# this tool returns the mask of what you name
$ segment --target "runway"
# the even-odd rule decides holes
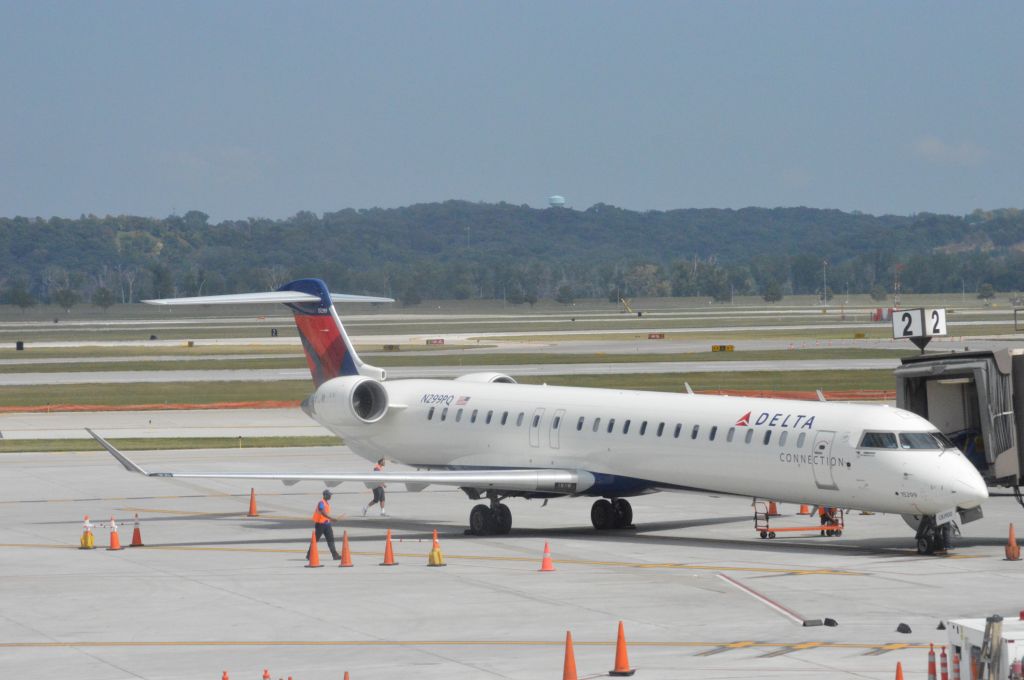
[[[266,667],[272,676],[311,680],[338,679],[346,669],[354,680],[393,680],[396,669],[422,680],[558,678],[566,630],[573,631],[580,677],[603,675],[612,667],[616,623],[624,621],[632,667],[651,680],[809,677],[890,679],[898,660],[909,677],[924,677],[927,643],[945,641],[936,625],[943,616],[1013,615],[1024,606],[1013,594],[1024,592],[1024,567],[1001,559],[1006,524],[1022,514],[1010,499],[989,501],[983,520],[966,526],[955,557],[918,557],[909,530],[897,516],[851,514],[842,538],[821,538],[815,532],[764,542],[753,531],[748,499],[702,494],[658,494],[634,498],[637,529],[598,534],[589,527],[589,500],[509,501],[516,524],[508,537],[471,538],[461,534],[471,503],[461,492],[429,488],[418,495],[389,488],[388,518],[358,516],[368,494],[361,485],[340,485],[332,503],[351,539],[355,568],[338,570],[328,559],[324,569],[303,569],[317,484],[255,483],[260,516],[246,518],[250,482],[148,479],[127,473],[105,453],[2,454],[5,484],[0,485],[0,565],[6,578],[1,580],[0,655],[11,677],[74,677],[79,680],[200,677],[259,678]],[[341,446],[324,449],[167,451],[132,455],[152,470],[218,469],[364,470],[370,465]],[[76,550],[83,515],[119,518],[124,541],[138,512],[145,546],[117,552]],[[716,577],[721,572],[808,616],[835,618],[839,627],[802,628]],[[433,570],[424,566],[433,528],[437,528],[448,567]],[[379,567],[387,528],[393,530],[397,567]],[[538,573],[543,543],[551,544],[556,572]],[[786,522],[798,522],[794,507],[782,506]],[[898,623],[908,623],[913,634],[895,633]],[[108,531],[99,527],[96,539],[105,547]]]
[[[0,435],[7,440],[30,439],[90,439],[84,428],[101,431],[115,438],[273,437],[316,436],[331,436],[330,432],[305,415],[299,408],[269,408],[265,409],[222,409],[163,411],[102,411],[35,413],[0,413]]]

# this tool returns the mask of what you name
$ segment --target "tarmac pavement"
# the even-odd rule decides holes
[[[72,678],[78,680],[216,678],[226,669],[233,680],[270,675],[305,680],[340,679],[347,669],[353,680],[505,678],[527,680],[560,676],[566,630],[572,630],[580,678],[604,675],[613,665],[616,622],[624,620],[631,664],[642,678],[892,678],[898,660],[907,678],[925,678],[927,643],[945,641],[939,619],[997,614],[1015,617],[1024,606],[1024,563],[1003,561],[1007,523],[1024,518],[1021,508],[1009,497],[989,500],[984,519],[966,526],[956,551],[948,557],[915,555],[911,532],[898,516],[849,514],[842,538],[821,538],[816,531],[764,541],[754,533],[749,499],[705,494],[656,494],[632,499],[637,529],[598,533],[589,526],[590,500],[508,501],[515,523],[509,536],[479,538],[462,535],[472,503],[461,492],[432,488],[417,494],[389,488],[387,518],[358,515],[369,494],[361,485],[340,485],[332,502],[334,512],[348,514],[335,531],[349,531],[355,568],[338,569],[321,543],[322,570],[303,568],[318,484],[255,483],[259,517],[246,518],[250,484],[223,480],[148,479],[127,473],[106,453],[1,454],[0,495],[0,665],[7,677]],[[366,470],[371,465],[342,447],[304,449],[135,452],[132,456],[152,470]],[[121,542],[130,543],[134,514],[139,513],[144,547],[114,552],[77,550],[83,514],[100,522],[114,514],[121,523]],[[806,618],[835,618],[838,627],[802,627],[718,576],[725,574]],[[425,567],[433,528],[438,528],[447,568]],[[397,567],[379,567],[387,528],[393,530]],[[556,572],[538,573],[544,542],[551,543]],[[783,505],[783,524],[815,524]],[[107,546],[108,531],[96,529],[97,544]],[[909,623],[912,635],[895,633],[900,622]]]

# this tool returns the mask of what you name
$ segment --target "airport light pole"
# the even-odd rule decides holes
[[[827,268],[828,264],[827,259],[823,259],[823,282],[822,297],[823,307],[827,307],[828,298],[827,297]]]

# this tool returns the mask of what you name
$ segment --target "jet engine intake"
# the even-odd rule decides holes
[[[303,409],[319,422],[340,425],[370,424],[380,421],[386,414],[389,407],[389,397],[386,389],[381,382],[364,376],[346,376],[332,379],[322,384],[303,404]]]

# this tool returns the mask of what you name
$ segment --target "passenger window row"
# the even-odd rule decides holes
[[[866,433],[861,447],[895,448],[895,437],[887,433]],[[716,441],[719,426],[711,426],[708,430],[707,441]],[[764,445],[770,445],[773,434],[773,430],[765,430],[761,440]],[[645,436],[648,430],[648,421],[644,420],[636,430],[638,436]],[[695,424],[690,431],[690,440],[697,440],[702,426]],[[622,422],[621,434],[629,434],[632,424],[631,419],[627,419]],[[609,418],[605,429],[608,434],[615,432],[616,418]],[[596,434],[601,428],[602,417],[594,417],[591,429]],[[743,442],[750,445],[754,436],[754,430],[747,427]],[[781,447],[786,444],[789,432],[784,430],[779,435],[777,443]],[[803,448],[807,434],[802,432],[797,435],[796,448]],[[443,423],[448,419],[449,407],[443,407],[440,411],[438,420]],[[660,438],[664,435],[666,423],[660,421],[655,430],[656,436]],[[683,425],[677,422],[674,427],[672,437],[677,439],[681,436]],[[484,424],[491,424],[495,414],[494,410],[488,410],[483,419]],[[733,442],[737,427],[730,427],[726,434],[726,442]],[[576,425],[576,431],[583,431],[586,420],[586,416],[579,416]],[[473,409],[469,416],[469,423],[477,423],[480,409]],[[454,422],[462,422],[465,409],[460,408],[455,411]],[[552,430],[559,430],[562,418],[556,414],[551,425]],[[503,411],[498,422],[503,426],[507,424],[510,411]],[[515,421],[516,428],[522,426],[526,412],[519,412]],[[541,415],[536,413],[531,420],[533,429],[539,427]],[[437,407],[431,406],[427,413],[427,421],[433,421]],[[892,438],[891,443],[885,435]]]
[[[441,408],[438,414],[437,407],[431,406],[427,413],[427,421],[433,421],[436,412],[438,415],[438,422],[445,422],[448,418],[450,407],[445,407]],[[510,413],[508,410],[501,413],[498,423],[503,426],[507,425]],[[496,412],[492,410],[488,410],[483,420],[484,424],[491,424]],[[462,422],[465,409],[460,408],[455,411],[454,422]],[[478,421],[479,413],[479,409],[474,409],[469,416],[469,423],[475,423]],[[515,426],[522,426],[525,416],[525,412],[520,412],[516,417]],[[534,416],[534,427],[538,424],[539,416]]]

